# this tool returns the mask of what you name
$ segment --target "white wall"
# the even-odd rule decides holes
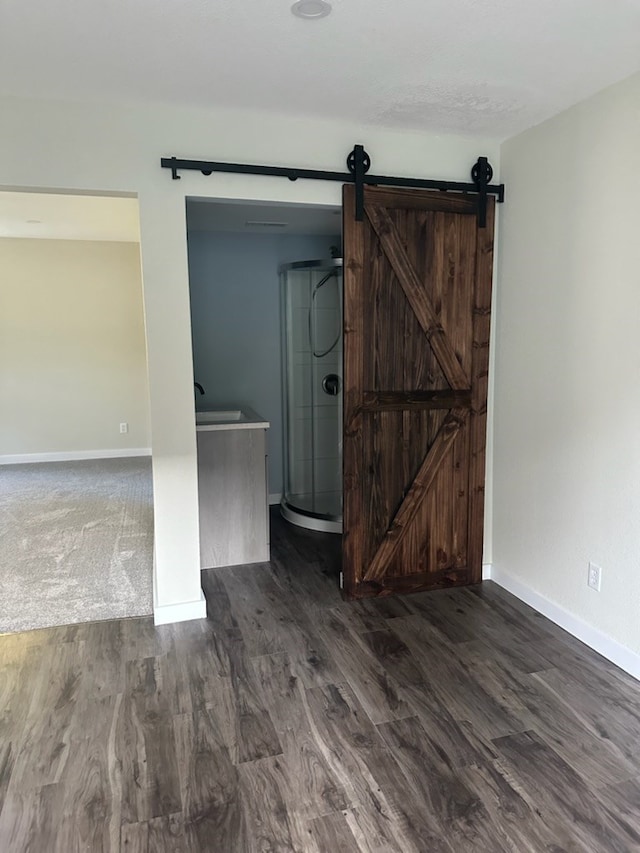
[[[147,373],[139,245],[134,243],[31,239],[0,239],[0,398],[4,403],[0,427],[0,460],[11,461],[13,456],[110,450],[117,452],[150,447]],[[119,423],[128,422],[128,434],[119,434]]]
[[[498,175],[499,151],[496,141],[381,130],[338,122],[318,122],[303,116],[296,119],[268,114],[130,105],[126,106],[5,99],[0,101],[3,129],[0,138],[0,188],[32,188],[139,194],[144,296],[149,368],[155,512],[155,599],[157,620],[202,614],[199,567],[196,455],[185,219],[185,196],[250,199],[334,205],[341,203],[339,184],[235,175],[217,175],[205,178],[199,172],[184,174],[181,181],[172,181],[168,171],[159,169],[162,155],[303,166],[331,170],[344,168],[345,158],[356,142],[365,144],[376,172],[464,180],[479,153],[489,156]]]
[[[503,145],[501,174],[508,190],[501,221],[495,386],[494,508],[493,565],[499,576],[514,581],[574,618],[583,635],[599,633],[636,653],[640,653],[640,392],[640,252],[638,200],[640,196],[640,76],[632,77]],[[586,587],[589,560],[603,567],[602,591],[597,593]]]

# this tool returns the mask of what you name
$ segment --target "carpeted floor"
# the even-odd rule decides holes
[[[4,466],[0,468],[0,633],[90,621],[152,614],[153,501],[150,458],[117,458],[85,461]]]

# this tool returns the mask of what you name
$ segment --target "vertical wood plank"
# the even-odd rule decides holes
[[[59,781],[69,757],[70,749],[70,734],[77,716],[77,700],[80,693],[84,659],[84,642],[49,645],[44,649],[38,668],[40,674],[26,718],[21,738],[22,761],[14,773],[14,783],[24,788],[48,785]]]
[[[239,766],[239,774],[247,831],[245,846],[238,846],[223,848],[227,851],[236,850],[240,853],[263,853],[263,851],[284,851],[295,850],[295,826],[294,815],[288,813],[283,795],[287,782],[288,768],[284,757],[273,757]]]
[[[165,814],[180,811],[181,805],[173,731],[173,721],[164,687],[161,667],[157,658],[145,658],[137,661],[128,661],[126,667],[126,683],[127,693],[118,713],[115,741],[115,757],[121,764],[124,780],[123,805],[123,822],[135,823]]]
[[[217,722],[213,714],[205,709],[192,714],[176,717],[174,722],[184,820],[184,831],[189,849],[222,851],[233,850],[238,839],[242,838],[243,820],[239,800],[239,787],[238,772],[219,736]]]
[[[345,593],[354,594],[362,575],[365,531],[364,524],[362,481],[363,448],[362,443],[362,415],[359,409],[363,401],[364,370],[363,353],[363,321],[364,311],[363,300],[364,232],[363,223],[355,221],[355,188],[346,184],[343,189],[343,226],[344,262],[343,273],[344,307],[343,369],[344,385],[343,484],[343,556]]]
[[[485,229],[478,229],[472,335],[472,405],[469,430],[470,442],[469,479],[469,512],[468,563],[472,583],[479,583],[482,579],[486,442],[488,381],[492,278],[493,272],[493,244],[495,201],[491,196],[487,201],[487,220]]]

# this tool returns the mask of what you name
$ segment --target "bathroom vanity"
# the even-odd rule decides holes
[[[196,412],[201,568],[207,568],[269,561],[269,539],[266,434],[270,424],[248,407]]]

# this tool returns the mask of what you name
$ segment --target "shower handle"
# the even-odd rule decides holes
[[[341,387],[340,377],[337,374],[331,373],[325,376],[322,381],[322,387],[325,393],[331,396],[336,396],[340,393]]]

